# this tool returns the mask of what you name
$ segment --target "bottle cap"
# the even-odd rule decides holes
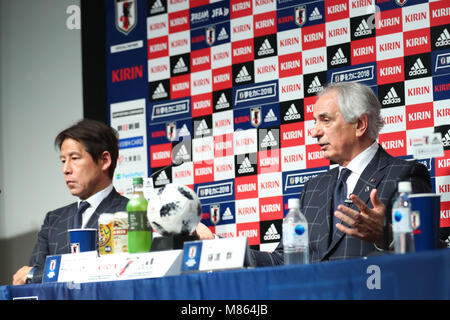
[[[411,183],[410,181],[399,181],[398,184],[398,192],[403,193],[401,192],[410,193],[412,192],[412,188]]]
[[[143,185],[143,178],[141,177],[134,177],[133,180],[133,185]]]
[[[288,201],[288,208],[290,209],[295,208],[299,208],[300,206],[300,202],[298,198],[289,198]]]

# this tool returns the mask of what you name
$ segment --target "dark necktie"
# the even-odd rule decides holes
[[[334,208],[332,215],[333,219],[332,228],[332,234],[334,234],[336,230],[336,223],[338,223],[341,221],[334,215],[334,211],[336,211],[339,204],[344,204],[344,203],[347,197],[347,186],[346,181],[350,174],[351,174],[351,170],[347,169],[348,168],[343,168],[340,173],[340,175],[335,187],[333,197],[333,210]]]
[[[83,212],[91,205],[86,201],[81,201],[78,207],[78,209],[74,217],[74,229],[82,228],[82,216]]]

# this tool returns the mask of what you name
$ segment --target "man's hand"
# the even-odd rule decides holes
[[[191,234],[194,236],[198,237],[199,240],[202,240],[215,239],[214,235],[208,227],[200,222],[197,226],[195,231]]]
[[[377,196],[377,190],[373,189],[370,195],[370,199],[373,205],[373,209],[369,208],[359,197],[353,194],[349,197],[360,211],[359,212],[343,205],[338,206],[339,211],[335,211],[335,216],[350,226],[350,228],[340,223],[336,223],[336,228],[348,235],[356,237],[375,244],[381,248],[382,246],[383,224],[386,207]]]
[[[26,283],[26,277],[33,267],[28,266],[24,266],[18,270],[13,276],[13,285],[22,285]]]

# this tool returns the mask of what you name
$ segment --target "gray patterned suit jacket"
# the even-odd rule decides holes
[[[42,274],[47,255],[54,255],[70,253],[69,246],[69,237],[68,230],[73,228],[74,216],[77,210],[77,204],[76,202],[64,207],[48,212],[40,231],[38,234],[38,238],[28,266],[36,266],[33,279],[34,284],[42,282]],[[114,188],[109,195],[101,202],[87,223],[85,228],[97,228],[99,215],[103,213],[114,213],[118,211],[125,211],[128,200],[128,198],[121,196]]]
[[[345,234],[338,230],[334,234],[330,243],[331,218],[333,191],[336,185],[339,169],[337,167],[312,179],[305,184],[300,201],[300,207],[308,222],[309,238],[310,262],[353,258],[366,256],[376,250],[373,244]],[[370,194],[372,189],[377,188],[379,198],[386,206],[386,212],[389,218],[393,202],[396,195],[398,181],[407,180],[412,182],[413,193],[432,192],[429,173],[425,166],[415,161],[407,161],[390,156],[380,145],[377,153],[362,173],[354,189],[353,193],[357,195],[371,207]],[[283,248],[281,240],[280,243],[273,253],[262,252],[254,250],[251,251],[258,266],[278,265],[283,263]],[[356,206],[350,205],[356,210]]]

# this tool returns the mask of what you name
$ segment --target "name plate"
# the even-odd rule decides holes
[[[247,245],[247,237],[236,237],[234,238],[226,238],[210,240],[186,242],[184,243],[183,258],[183,262],[181,268],[182,272],[197,272],[215,270],[243,268]]]
[[[49,270],[53,269],[54,274],[51,281],[64,282],[73,282],[77,283],[86,282],[114,281],[121,280],[162,277],[168,275],[176,275],[180,274],[181,263],[182,259],[182,250],[171,250],[169,251],[162,251],[145,253],[133,254],[126,253],[105,255],[98,258],[94,250],[94,257],[83,258],[78,254],[68,254],[48,257],[49,265]],[[44,276],[44,282],[46,282],[47,274],[47,261]]]
[[[434,133],[424,134],[420,137],[413,137],[411,140],[411,145],[413,157],[415,159],[433,158],[444,157],[444,150],[442,140],[442,136],[440,132]]]
[[[98,259],[97,251],[91,251],[87,252],[83,252],[75,254],[68,254],[47,256],[43,276],[43,282],[65,282],[74,281],[79,278],[86,269],[91,265]]]

